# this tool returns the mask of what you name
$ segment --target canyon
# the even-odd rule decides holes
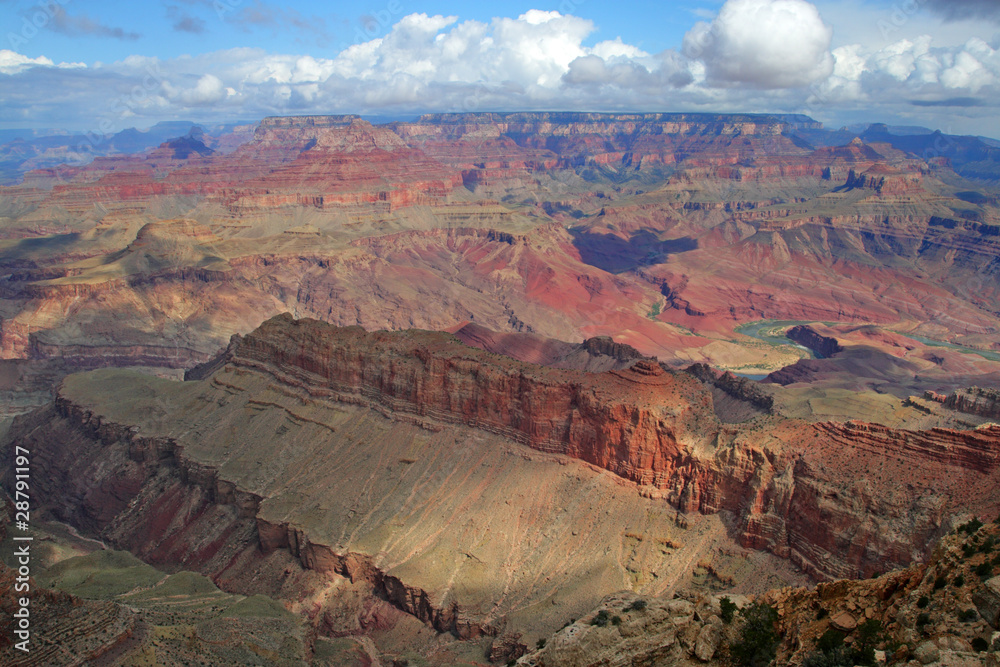
[[[433,628],[470,641],[528,646],[622,587],[653,595],[675,591],[677,562],[735,548],[767,551],[817,579],[870,576],[925,556],[930,545],[954,526],[952,517],[967,511],[984,516],[999,512],[1000,427],[987,423],[975,429],[906,430],[859,422],[811,422],[768,412],[741,424],[724,424],[715,417],[711,387],[692,375],[640,358],[624,369],[593,373],[534,365],[463,344],[452,334],[415,331],[370,333],[282,315],[236,341],[203,379],[180,383],[126,370],[99,370],[67,377],[51,406],[14,420],[7,442],[34,452],[38,495],[47,499],[43,510],[157,566],[195,569],[234,594],[262,593],[287,600],[329,632],[358,632],[337,615],[341,599],[322,593],[330,577],[343,577]]]
[[[47,535],[39,599],[79,620],[66,625],[55,612],[43,622],[113,665],[187,659],[211,650],[218,664],[247,664],[251,653],[289,664],[596,664],[617,639],[585,625],[598,608],[619,615],[622,636],[655,635],[677,665],[723,660],[704,647],[731,631],[716,630],[720,595],[773,601],[790,620],[815,613],[816,600],[880,598],[872,613],[903,631],[913,626],[915,595],[964,521],[993,519],[1000,510],[1000,433],[997,392],[1000,381],[1000,210],[993,183],[975,168],[922,152],[879,127],[845,139],[805,117],[728,114],[520,113],[429,114],[413,121],[373,124],[357,116],[275,117],[215,134],[196,129],[132,154],[112,151],[71,165],[42,161],[0,192],[0,457],[9,490],[14,445],[30,450],[40,527]],[[141,572],[134,589],[89,589],[75,583],[78,572]],[[782,664],[799,664],[829,619],[782,645]],[[247,618],[269,618],[248,654],[219,649],[251,631]],[[173,620],[158,591],[173,591],[199,610]],[[76,628],[88,612],[108,630],[99,640]]]
[[[977,196],[940,160],[923,160],[883,142],[809,147],[795,133],[795,125],[769,116],[689,114],[514,114],[429,115],[414,122],[373,125],[355,116],[264,119],[244,144],[215,152],[194,135],[140,154],[99,157],[87,165],[36,170],[2,191],[4,299],[0,320],[0,349],[5,358],[119,358],[121,363],[179,368],[207,359],[235,333],[246,333],[273,315],[286,311],[347,326],[444,330],[471,320],[494,331],[521,331],[569,341],[607,335],[675,365],[703,361],[727,369],[775,370],[796,360],[787,350],[762,351],[734,332],[739,325],[762,319],[867,323],[978,349],[995,349],[998,209],[987,196]],[[975,383],[982,369],[961,378],[950,390]]]

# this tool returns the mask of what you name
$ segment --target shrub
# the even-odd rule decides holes
[[[974,620],[978,616],[978,612],[974,609],[963,609],[958,614],[958,619],[962,622],[970,622]]]
[[[721,618],[725,624],[729,624],[732,622],[737,606],[728,596],[724,596],[720,600],[721,613],[720,614]]]
[[[989,553],[994,547],[996,542],[994,536],[989,536],[979,545],[978,550],[983,553]]]
[[[778,617],[777,610],[769,605],[759,602],[755,602],[746,606],[739,612],[742,622],[739,635],[739,639],[730,646],[730,653],[737,664],[746,667],[761,667],[769,664],[774,660],[779,639],[775,627]]]
[[[544,638],[539,638],[536,643],[536,646],[538,650],[540,650],[544,648],[546,644],[546,639]]]
[[[845,634],[831,627],[821,636],[817,643],[817,649],[824,653],[828,653],[844,644]]]
[[[983,525],[983,524],[978,518],[974,518],[964,524],[963,524],[958,527],[958,531],[964,532],[968,535],[971,535],[979,530]]]
[[[934,582],[934,589],[937,590],[943,588],[947,583],[945,578],[943,575],[937,577]]]
[[[930,622],[930,617],[928,613],[920,613],[916,620],[916,627],[921,628],[926,625]]]
[[[985,561],[977,565],[974,571],[976,575],[983,579],[989,578],[992,573],[992,567],[991,563]]]
[[[852,667],[856,665],[875,666],[875,648],[877,643],[884,640],[881,624],[873,618],[858,626],[853,645],[849,646],[844,644],[845,634],[832,628],[827,630],[820,638],[817,643],[816,650],[807,656],[803,662],[803,667]]]
[[[971,642],[973,650],[977,652],[985,652],[989,648],[989,644],[984,638],[980,637],[975,637]]]
[[[927,607],[929,603],[929,598],[926,596],[921,596],[917,602],[917,608],[923,609]]]
[[[853,667],[854,663],[853,656],[850,650],[845,646],[840,646],[828,652],[815,651],[806,656],[802,663],[802,667]]]
[[[591,622],[591,626],[592,625],[600,627],[604,627],[608,624],[609,620],[609,613],[605,610],[600,610]]]
[[[632,604],[625,608],[625,611],[641,611],[647,608],[647,602],[643,599],[636,599]]]
[[[621,617],[617,615],[616,615],[611,618],[611,622],[614,626],[618,626],[621,625],[622,621]]]
[[[963,552],[963,556],[966,558],[970,558],[974,555],[976,551],[975,547],[971,544],[966,543],[962,548]]]
[[[882,624],[877,619],[868,619],[858,627],[853,649],[855,664],[867,666],[876,666],[875,649],[879,642],[884,640]]]
[[[959,575],[954,578],[952,583],[956,587],[960,587],[964,586],[965,582],[963,575]]]

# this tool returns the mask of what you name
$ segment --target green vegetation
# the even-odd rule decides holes
[[[845,634],[831,627],[821,636],[817,643],[817,649],[825,653],[831,652],[844,644]]]
[[[943,589],[947,582],[943,575],[936,577],[933,586],[935,590]]]
[[[964,575],[959,575],[954,578],[952,582],[955,587],[959,588],[965,585]]]
[[[647,602],[643,599],[637,599],[630,605],[625,608],[624,611],[641,611],[647,608]]]
[[[885,639],[883,629],[881,623],[875,619],[868,619],[857,628],[854,646],[854,654],[855,664],[863,665],[869,667],[876,665],[875,652],[877,645]]]
[[[546,639],[544,638],[539,638],[536,643],[536,647],[539,651],[540,650],[544,648],[546,644]]]
[[[876,664],[875,655],[875,647],[885,639],[881,624],[876,619],[870,619],[859,625],[850,646],[845,645],[846,634],[831,628],[827,630],[818,640],[816,650],[807,656],[803,662],[803,667],[852,667],[857,664],[871,667]]]
[[[239,601],[224,610],[223,616],[229,618],[276,618],[290,620],[295,620],[295,615],[285,609],[282,604],[271,598],[258,594]]]
[[[778,619],[778,613],[774,607],[758,602],[746,606],[739,612],[742,622],[739,640],[730,646],[730,653],[736,664],[745,667],[763,667],[770,664],[774,660],[779,639],[775,626]]]
[[[646,316],[650,319],[656,319],[661,312],[661,305],[659,302],[655,302],[651,310]]]
[[[88,599],[109,599],[136,589],[151,587],[163,578],[164,574],[141,561],[128,552],[108,550],[99,550],[88,554],[67,559],[54,565],[39,577],[39,583],[44,586],[57,588]]]
[[[974,637],[971,643],[973,650],[977,652],[984,652],[988,650],[989,646],[988,642],[984,638],[980,637]]]
[[[611,619],[611,621],[612,625],[617,626],[621,625],[622,621],[621,617],[617,615],[614,615]]]
[[[974,571],[976,575],[983,579],[987,579],[991,577],[993,568],[991,563],[985,561],[977,565]]]
[[[723,596],[720,600],[721,613],[720,614],[721,618],[725,624],[731,624],[738,606],[727,596]]]
[[[918,599],[917,606],[918,608],[923,609],[927,607],[929,603],[929,600],[928,596],[922,596]]]
[[[807,655],[803,661],[803,667],[853,667],[854,663],[852,657],[851,652],[846,646],[841,646],[828,652],[815,651]]]
[[[964,532],[968,535],[971,535],[977,532],[984,524],[977,518],[974,518],[964,524],[958,526],[957,530],[960,532]]]
[[[959,621],[964,622],[970,622],[976,619],[979,613],[974,609],[965,609],[958,612],[958,617]]]
[[[930,622],[930,617],[928,613],[924,612],[919,614],[916,620],[916,625],[918,629],[922,628]]]
[[[608,611],[604,610],[600,610],[597,614],[591,621],[591,625],[601,627],[607,626],[610,618]]]

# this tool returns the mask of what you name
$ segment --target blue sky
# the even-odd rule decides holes
[[[1000,5],[994,0],[693,0],[677,3],[559,0],[497,4],[417,0],[368,0],[357,4],[300,0],[278,4],[263,0],[160,0],[144,3],[109,0],[0,0],[0,128],[57,127],[101,133],[178,118],[206,122],[298,113],[358,113],[384,115],[491,109],[669,110],[809,113],[831,126],[869,120],[924,125],[959,133],[1000,135]]]
[[[677,46],[700,12],[712,14],[723,3],[690,1],[672,5],[659,2],[609,2],[605,0],[563,0],[496,4],[452,1],[376,0],[346,3],[301,0],[279,3],[265,3],[252,0],[181,0],[142,3],[107,0],[96,2],[71,0],[61,5],[69,16],[89,18],[94,24],[122,32],[122,37],[110,37],[93,25],[91,31],[45,28],[18,51],[32,57],[45,56],[57,61],[115,61],[135,54],[165,58],[252,45],[263,47],[273,53],[308,53],[315,56],[332,57],[361,37],[379,37],[402,16],[413,13],[437,14],[487,22],[495,16],[518,16],[532,9],[555,10],[593,20],[598,30],[589,42],[620,36],[643,49],[653,52]],[[0,15],[5,35],[13,27],[17,34],[25,17],[38,13],[38,0],[0,0]],[[2,39],[0,47],[10,48],[9,40]]]

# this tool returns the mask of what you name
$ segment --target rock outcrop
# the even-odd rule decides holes
[[[971,387],[963,390],[957,390],[945,398],[943,402],[946,407],[970,414],[978,415],[986,418],[1000,420],[1000,390],[991,388]]]
[[[688,448],[706,446],[716,436],[709,395],[690,377],[665,371],[655,362],[638,361],[627,369],[596,375],[565,372],[512,363],[457,344],[450,336],[430,333],[368,333],[358,327],[337,330],[315,320],[295,320],[288,314],[271,319],[242,340],[235,351],[233,364],[253,367],[260,363],[308,391],[331,392],[341,401],[379,407],[394,414],[411,414],[451,423],[465,424],[499,434],[538,450],[569,455],[613,472],[636,483],[661,488],[685,486],[679,474],[689,456]]]
[[[790,328],[786,333],[787,337],[809,349],[819,358],[827,358],[843,351],[843,348],[835,338],[827,336],[823,336],[808,326],[799,325]]]
[[[745,546],[764,549],[791,560],[816,577],[869,575],[909,562],[946,529],[959,507],[985,515],[1000,506],[993,490],[1000,474],[1000,427],[989,426],[973,431],[907,431],[858,422],[812,424],[770,415],[739,425],[719,425],[708,389],[690,374],[666,372],[655,362],[640,360],[625,370],[591,374],[528,365],[462,345],[452,335],[417,331],[368,333],[357,327],[341,328],[285,315],[274,318],[236,342],[207,378],[183,392],[194,396],[204,384],[226,405],[226,395],[241,396],[249,409],[282,415],[319,433],[352,433],[336,405],[366,410],[448,439],[452,428],[469,428],[494,442],[518,443],[543,453],[566,456],[612,473],[667,509],[706,514],[728,511],[734,516],[733,535]],[[387,596],[443,629],[458,627],[444,600],[425,604],[404,577],[387,571],[363,550],[323,546],[330,537],[261,515],[270,494],[281,494],[287,483],[278,476],[261,486],[245,463],[223,466],[218,456],[249,456],[256,444],[240,440],[219,450],[209,437],[201,442],[179,434],[140,438],[129,423],[128,401],[106,403],[99,411],[86,407],[87,391],[61,392],[56,405],[69,424],[86,424],[86,437],[123,443],[129,460],[145,462],[117,473],[111,489],[84,475],[70,482],[70,469],[56,465],[50,473],[67,484],[52,488],[53,497],[64,497],[72,522],[95,531],[114,523],[140,491],[156,506],[160,491],[144,486],[149,464],[176,456],[182,480],[208,480],[203,502],[221,498],[238,508],[229,520],[257,516],[255,527],[264,550],[289,549],[309,568],[356,575],[383,587]],[[119,527],[120,539],[160,558],[212,561],[216,547],[196,556],[174,539],[166,550],[138,531],[148,518],[129,528]],[[219,428],[220,415],[199,409],[199,434]],[[155,408],[168,432],[178,428],[165,408]],[[263,390],[240,389],[244,375]],[[72,437],[41,437],[49,443],[69,442]],[[436,597],[430,584],[421,588],[429,601]],[[73,387],[102,387],[88,380]],[[111,381],[101,394],[118,391]]]

